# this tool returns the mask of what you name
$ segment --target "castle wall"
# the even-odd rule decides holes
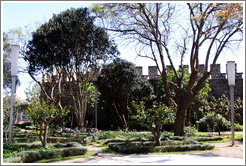
[[[229,99],[229,91],[228,82],[226,78],[226,73],[221,73],[220,68],[220,64],[216,64],[215,68],[211,75],[210,82],[209,80],[210,87],[212,90],[209,94],[210,97],[213,96],[218,99],[222,94],[225,94]],[[120,126],[119,121],[116,114],[113,110],[98,110],[98,126],[100,126],[100,128],[104,128],[107,129],[107,128],[116,129],[116,126]],[[138,71],[138,76],[142,78],[148,79],[151,84],[155,87],[159,77],[158,70],[156,66],[149,66],[149,71],[148,75],[143,75],[143,70],[142,66],[138,66],[140,67],[136,67]],[[62,98],[62,102],[61,102],[63,106],[69,105],[73,106],[73,101],[72,97],[70,93],[69,94],[70,90],[68,79],[66,78],[67,79],[63,79],[62,88],[62,92],[66,92],[65,97]],[[236,82],[235,91],[235,98],[236,100],[239,96],[242,100],[243,98],[243,84],[242,73],[236,73],[236,79],[235,84]],[[51,86],[52,80],[56,79],[58,77],[54,76],[44,75],[43,78],[43,83],[44,87],[50,91],[51,90]],[[88,121],[93,122],[95,117],[94,113],[94,109],[88,109],[86,114],[86,118]],[[204,73],[205,69],[205,65],[199,65],[199,69],[200,73]],[[168,72],[172,70],[171,66],[166,66]],[[45,98],[44,94],[41,91],[41,98]],[[184,65],[184,67],[189,69],[189,65]],[[55,89],[55,92],[57,92],[57,89]]]
[[[211,89],[212,89],[210,93],[209,94],[210,97],[213,96],[216,98],[218,98],[223,94],[225,94],[228,98],[230,97],[229,90],[228,81],[226,77],[226,73],[221,73],[221,69],[220,64],[216,64],[214,69],[211,75],[209,83]],[[239,98],[243,99],[243,84],[242,73],[237,73],[237,66],[235,69],[236,75],[235,84],[236,82],[235,89],[235,98],[241,97]],[[150,82],[153,86],[155,86],[159,77],[157,67],[153,66],[149,66],[149,73],[148,77]],[[199,70],[202,75],[205,71],[205,65],[201,64],[203,65],[199,65]],[[168,72],[172,70],[172,67],[169,65],[166,66],[167,72]],[[183,65],[184,68],[188,68],[189,70],[189,66],[187,65]],[[212,67],[212,65],[209,66]],[[180,68],[182,67],[180,66],[179,66]],[[140,70],[139,73],[141,73]],[[142,76],[140,75],[139,75],[140,77]],[[142,67],[141,70],[142,72]]]

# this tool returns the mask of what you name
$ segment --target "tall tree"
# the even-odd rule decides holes
[[[150,97],[153,93],[153,89],[150,83],[146,80],[144,80],[138,77],[137,70],[134,64],[125,60],[121,59],[117,59],[112,63],[105,65],[102,70],[101,74],[98,78],[98,88],[101,94],[100,98],[102,102],[100,103],[104,103],[104,108],[113,109],[116,113],[122,125],[123,129],[127,130],[129,126],[128,122],[130,119],[130,115],[128,111],[128,107],[130,106],[132,100],[142,100]]]
[[[124,39],[128,39],[139,44],[140,51],[139,55],[154,60],[161,74],[163,80],[164,90],[166,95],[165,102],[168,105],[174,105],[177,109],[175,124],[175,135],[184,135],[184,130],[186,114],[187,110],[195,97],[202,88],[207,79],[211,74],[215,66],[217,60],[223,50],[230,44],[238,43],[242,38],[241,34],[243,27],[243,5],[239,3],[188,3],[187,6],[182,6],[182,11],[175,11],[175,4],[161,3],[118,3],[116,4],[95,4],[92,10],[101,18],[110,22],[104,23],[108,30],[119,32]],[[181,68],[183,68],[183,60],[188,54],[190,61],[191,74],[189,80],[188,86],[184,87],[184,74],[179,75],[175,67],[174,62],[179,56]],[[169,63],[174,71],[176,81],[168,81],[166,64]],[[200,60],[204,60],[205,67],[204,72],[202,77],[198,76]],[[170,86],[174,87],[176,95],[175,94],[176,101],[171,97]],[[210,69],[208,69],[209,63],[211,63]]]
[[[84,123],[87,106],[87,95],[90,85],[89,83],[98,70],[97,66],[106,61],[109,60],[118,54],[118,52],[114,42],[109,39],[109,37],[103,28],[98,27],[94,25],[94,17],[90,16],[87,8],[83,8],[73,9],[65,11],[53,16],[48,22],[44,24],[33,33],[33,39],[28,44],[25,59],[29,62],[28,71],[30,75],[40,86],[47,99],[54,102],[62,108],[61,99],[64,95],[64,85],[68,88],[74,104],[72,106],[75,119],[77,126],[82,127]],[[41,81],[37,76],[41,74],[48,78],[56,78],[49,84],[50,86],[49,90],[44,87]],[[70,82],[66,85],[64,82]]]

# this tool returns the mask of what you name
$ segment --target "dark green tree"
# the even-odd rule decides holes
[[[68,87],[73,102],[72,106],[76,124],[76,126],[82,127],[84,123],[87,106],[87,94],[91,84],[88,84],[98,71],[98,66],[119,54],[113,41],[110,40],[108,34],[101,28],[94,25],[94,17],[92,17],[86,8],[73,9],[73,8],[53,16],[48,22],[44,24],[33,33],[33,39],[28,44],[25,59],[29,63],[28,70],[30,75],[41,87],[41,89],[48,100],[54,102],[62,108],[61,100],[65,93],[64,88],[65,84],[61,83],[65,81],[69,82]],[[38,80],[37,76],[41,74],[52,78],[56,77],[51,84],[50,91],[46,89],[42,86],[41,80]],[[58,89],[56,94],[54,89]]]
[[[143,100],[151,97],[153,90],[152,86],[149,82],[138,77],[137,70],[134,64],[125,60],[118,59],[114,61],[114,62],[104,66],[102,70],[101,75],[98,79],[98,88],[101,93],[101,103],[104,103],[104,107],[113,108],[116,112],[122,124],[124,129],[128,129],[128,123],[130,116],[128,111],[128,107],[130,106],[132,100]]]

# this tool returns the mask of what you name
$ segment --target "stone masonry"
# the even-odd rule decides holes
[[[221,73],[220,68],[220,64],[216,64],[215,68],[210,77],[210,82],[209,80],[210,88],[212,89],[209,95],[218,98],[223,94],[225,94],[228,98],[230,97],[229,92],[228,82],[226,77],[226,73]],[[117,124],[119,120],[114,116],[118,116],[113,113],[114,112],[109,113],[108,110],[102,110],[98,111],[98,126],[100,126],[103,128],[110,128],[112,129],[117,126],[116,123]],[[151,84],[155,87],[156,84],[160,75],[159,76],[158,68],[155,66],[149,66],[148,69],[148,75],[143,75],[143,70],[142,66],[137,66],[139,67],[136,67],[138,71],[138,76],[145,79],[148,79]],[[69,81],[66,75],[62,82],[62,86],[63,92],[65,91],[66,92],[65,97],[62,98],[62,105],[64,106],[69,105],[73,105],[72,95],[70,94]],[[236,77],[235,84],[236,82],[235,91],[235,98],[236,100],[239,96],[242,100],[243,98],[243,81],[242,74],[244,73],[237,73],[236,71]],[[43,77],[43,84],[45,88],[46,89],[50,90],[51,86],[50,86],[53,81],[57,78],[55,74],[53,72],[53,76],[45,75]],[[94,110],[88,109],[86,115],[86,119],[89,121],[93,122],[94,120]],[[199,67],[200,73],[204,73],[205,69],[205,65],[200,65]],[[168,72],[172,70],[171,66],[166,66]],[[41,98],[45,98],[44,94],[41,91]],[[184,65],[184,68],[188,68],[189,70],[189,65]],[[96,78],[93,78],[93,82],[96,81]],[[105,122],[105,119],[109,119],[107,120]],[[111,124],[116,124],[114,126]],[[57,89],[54,90],[57,92]]]
[[[209,80],[210,88],[212,89],[210,93],[208,94],[211,96],[215,96],[213,97],[218,98],[223,94],[225,94],[228,98],[230,97],[229,90],[228,81],[226,77],[226,73],[221,73],[220,66],[220,64],[216,64],[216,65],[210,77],[210,82]],[[137,67],[139,75],[139,77],[146,78],[148,78],[150,82],[154,86],[157,81],[157,80],[159,77],[158,70],[156,66],[149,66],[149,70],[148,75],[143,75],[142,72],[142,67]],[[242,99],[243,99],[243,81],[242,74],[244,73],[237,73],[237,66],[235,70],[236,74],[235,87],[235,99],[239,97]],[[202,64],[203,65],[199,65],[200,74],[201,73],[203,74],[205,70],[205,66]],[[167,65],[166,67],[168,72],[172,70],[172,67]],[[184,65],[184,68],[188,68],[189,70],[189,66],[188,65]],[[181,68],[181,66],[178,67]]]

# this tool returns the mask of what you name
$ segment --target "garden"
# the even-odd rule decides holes
[[[21,50],[23,58],[26,62],[28,74],[34,80],[35,84],[26,90],[27,102],[23,104],[16,102],[14,106],[14,122],[11,122],[10,113],[10,101],[8,97],[4,98],[3,153],[3,163],[23,163],[50,162],[75,158],[85,158],[97,155],[87,147],[94,146],[101,146],[104,152],[118,154],[160,154],[218,150],[210,143],[217,142],[231,142],[231,137],[229,133],[232,127],[230,113],[231,107],[226,89],[221,96],[212,92],[210,85],[210,77],[216,65],[219,54],[233,35],[240,32],[242,24],[241,16],[231,15],[228,11],[238,13],[234,8],[242,9],[239,4],[187,4],[191,32],[185,31],[185,36],[189,33],[194,35],[191,48],[187,49],[185,39],[183,44],[176,41],[181,64],[179,69],[175,68],[171,56],[166,37],[171,36],[169,21],[175,9],[172,3],[168,5],[152,4],[117,4],[95,4],[90,10],[86,8],[70,9],[53,16],[49,21],[41,25],[32,35],[31,39],[25,42],[25,46]],[[120,33],[128,39],[132,39],[141,44],[140,52],[144,50],[147,56],[139,55],[140,56],[150,58],[156,63],[156,71],[151,68],[148,76],[141,75],[139,68],[135,64],[119,57],[119,52],[116,44],[104,27],[99,26],[95,16],[99,16],[100,20],[111,18],[109,24],[114,31]],[[243,102],[239,94],[234,103],[235,117],[235,131],[241,131],[235,135],[237,141],[243,141]],[[204,70],[201,70],[198,60],[198,51],[204,43],[211,43],[208,49]],[[183,64],[183,59],[187,50],[191,50],[190,69]],[[214,60],[209,71],[208,69],[208,59],[212,57],[211,48],[218,46]],[[6,57],[9,52],[11,43],[6,35],[4,35]],[[133,19],[126,24],[121,14],[126,15]],[[169,69],[164,62],[165,54],[171,64]],[[163,19],[164,30],[159,29],[159,19]],[[227,21],[220,14],[224,13],[231,21]],[[169,17],[157,16],[160,11]],[[12,137],[8,138],[8,132],[12,130]],[[129,24],[137,28],[129,29]],[[154,30],[144,29],[151,26]],[[155,13],[157,17],[148,17]],[[135,16],[136,11],[141,18]],[[136,23],[140,19],[142,23]],[[11,129],[11,123],[15,123]],[[215,23],[220,25],[214,27]],[[176,35],[169,38],[176,38]],[[115,14],[116,11],[121,13]]]
[[[185,132],[187,136],[174,136],[174,132],[162,132],[160,138],[161,142],[161,146],[156,146],[155,139],[150,131],[124,131],[120,130],[112,131],[104,131],[93,128],[87,128],[75,129],[65,128],[62,130],[54,130],[50,129],[48,135],[46,148],[43,147],[38,138],[38,135],[34,126],[33,127],[22,125],[22,126],[14,128],[14,138],[13,136],[14,143],[10,145],[5,143],[3,147],[3,158],[5,163],[29,163],[46,161],[44,162],[51,162],[75,158],[84,158],[96,155],[96,154],[88,150],[87,146],[97,146],[103,147],[103,151],[108,153],[131,154],[147,154],[177,152],[182,153],[182,152],[211,150],[215,150],[213,145],[209,144],[212,142],[227,142],[231,141],[231,136],[224,131],[219,137],[217,132],[199,132],[193,127],[186,127]],[[243,134],[236,134],[236,140],[241,141],[243,140]]]

